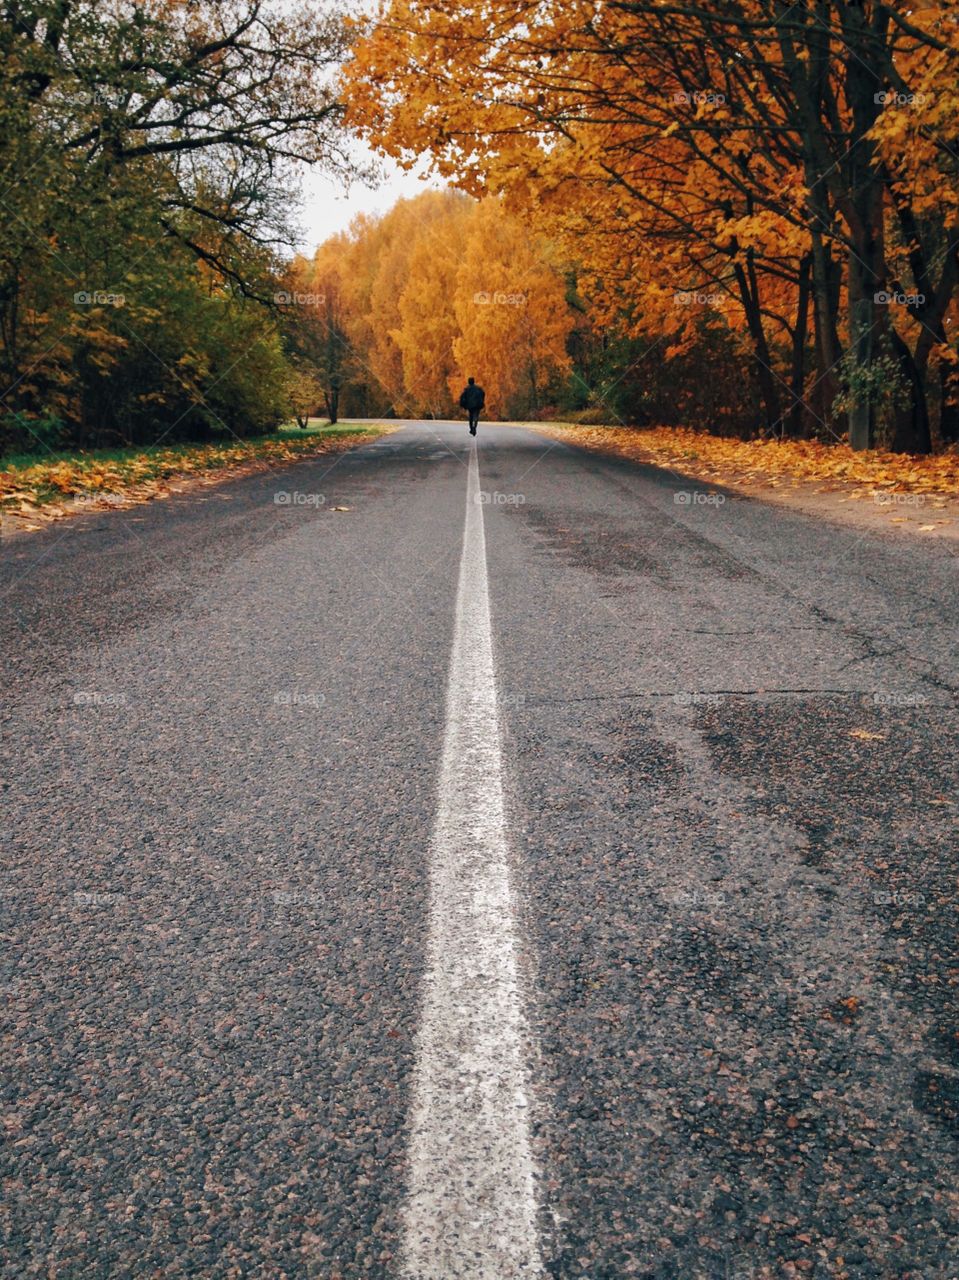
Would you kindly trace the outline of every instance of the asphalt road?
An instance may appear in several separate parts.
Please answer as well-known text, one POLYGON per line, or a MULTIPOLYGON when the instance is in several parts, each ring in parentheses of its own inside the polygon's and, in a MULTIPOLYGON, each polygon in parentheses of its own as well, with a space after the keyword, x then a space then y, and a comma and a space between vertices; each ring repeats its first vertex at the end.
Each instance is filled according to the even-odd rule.
MULTIPOLYGON (((122 511, 91 512, 0 547, 4 657, 2 959, 4 1149, 0 1274, 5 1278, 193 1277, 333 1280, 424 1273, 424 1182, 449 1238, 478 1233, 469 1190, 444 1197, 424 1154, 439 1106, 455 1107, 458 1071, 503 1070, 480 1118, 492 1136, 511 1126, 485 1173, 506 1188, 486 1253, 444 1263, 450 1279, 509 1280, 519 1274, 590 1280, 776 1280, 790 1276, 938 1280, 959 1276, 959 1036, 956 556, 949 544, 833 525, 632 464, 581 453, 519 428, 480 426, 473 483, 465 426, 418 423, 356 451, 122 511), (436 974, 482 952, 484 929, 496 945, 458 1004, 436 974), (484 868, 457 862, 457 831, 488 842, 499 882, 469 887, 484 868), (509 1162, 533 1161, 532 1221, 519 1221, 509 1162), (468 483, 478 484, 483 521, 465 524, 468 483)), ((463 1149, 477 1141, 465 1093, 463 1149)))

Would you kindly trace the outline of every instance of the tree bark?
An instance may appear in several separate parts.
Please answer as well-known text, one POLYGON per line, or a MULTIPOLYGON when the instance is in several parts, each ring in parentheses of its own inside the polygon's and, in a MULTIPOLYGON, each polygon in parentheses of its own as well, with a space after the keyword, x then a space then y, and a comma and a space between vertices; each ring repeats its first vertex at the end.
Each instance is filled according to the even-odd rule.
POLYGON ((813 308, 817 374, 814 390, 820 423, 826 427, 831 425, 834 415, 833 405, 840 391, 837 369, 841 356, 837 322, 838 312, 838 265, 829 253, 818 229, 811 229, 813 290, 813 308))
MULTIPOLYGON (((736 262, 734 269, 753 345, 755 371, 765 411, 765 424, 768 430, 775 430, 782 421, 781 402, 775 376, 773 372, 771 358, 759 303, 758 288, 753 268, 748 275, 741 263, 736 262)), ((747 251, 747 266, 752 267, 751 251, 747 251)))
POLYGON ((792 405, 784 421, 785 435, 799 439, 804 433, 804 411, 806 407, 803 397, 805 377, 805 354, 810 296, 811 257, 807 254, 801 261, 798 284, 797 312, 793 338, 791 377, 792 405))
POLYGON ((849 423, 849 442, 854 450, 871 448, 874 430, 874 397, 870 377, 877 351, 876 334, 879 321, 876 296, 884 284, 883 233, 883 177, 875 162, 875 147, 868 135, 882 110, 880 98, 884 82, 875 61, 877 49, 883 49, 888 18, 880 5, 870 15, 863 0, 850 0, 838 10, 845 38, 846 95, 852 117, 851 145, 847 155, 848 196, 844 212, 849 231, 848 279, 851 389, 849 423))
POLYGON ((856 380, 858 374, 868 375, 875 354, 876 304, 877 280, 873 266, 854 249, 849 254, 848 275, 850 352, 849 443, 854 450, 863 450, 871 447, 873 440, 873 405, 869 387, 856 380))
POLYGON ((896 409, 894 434, 891 447, 894 452, 927 454, 931 452, 932 444, 926 389, 926 374, 927 362, 918 363, 900 335, 891 329, 891 344, 900 368, 910 387, 910 401, 908 405, 896 409))
POLYGON ((959 404, 955 402, 959 396, 959 387, 950 384, 952 375, 954 371, 951 366, 941 365, 939 373, 940 405, 939 434, 941 441, 945 444, 959 442, 959 404))

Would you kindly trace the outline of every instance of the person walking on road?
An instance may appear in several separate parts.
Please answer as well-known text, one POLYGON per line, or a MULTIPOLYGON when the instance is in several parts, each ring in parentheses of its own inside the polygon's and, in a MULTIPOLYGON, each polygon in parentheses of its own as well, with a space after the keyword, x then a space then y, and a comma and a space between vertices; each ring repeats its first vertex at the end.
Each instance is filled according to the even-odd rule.
POLYGON ((476 385, 474 377, 468 377, 468 385, 464 388, 459 401, 459 406, 467 411, 469 420, 469 430, 471 435, 475 436, 480 412, 485 403, 485 392, 482 387, 476 385))

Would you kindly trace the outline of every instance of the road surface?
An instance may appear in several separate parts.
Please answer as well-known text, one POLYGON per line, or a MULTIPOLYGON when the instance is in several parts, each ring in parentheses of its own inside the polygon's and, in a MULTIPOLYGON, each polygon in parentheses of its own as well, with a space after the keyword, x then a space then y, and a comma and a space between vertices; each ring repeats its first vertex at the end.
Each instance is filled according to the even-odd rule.
POLYGON ((475 450, 463 424, 417 423, 352 452, 118 511, 93 512, 9 542, 0 552, 5 660, 3 882, 4 1148, 1 1263, 4 1280, 119 1277, 380 1278, 750 1280, 796 1276, 940 1280, 959 1275, 956 734, 957 562, 951 545, 836 526, 649 468, 580 452, 520 428, 481 426, 475 450))

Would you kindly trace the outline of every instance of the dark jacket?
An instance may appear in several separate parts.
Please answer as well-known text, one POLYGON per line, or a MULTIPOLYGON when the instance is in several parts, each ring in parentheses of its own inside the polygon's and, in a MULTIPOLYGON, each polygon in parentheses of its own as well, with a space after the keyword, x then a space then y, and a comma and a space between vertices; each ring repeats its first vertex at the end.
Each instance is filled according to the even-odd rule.
POLYGON ((479 386, 474 384, 472 385, 467 385, 460 397, 459 403, 460 407, 468 411, 481 409, 485 403, 485 391, 479 386))

